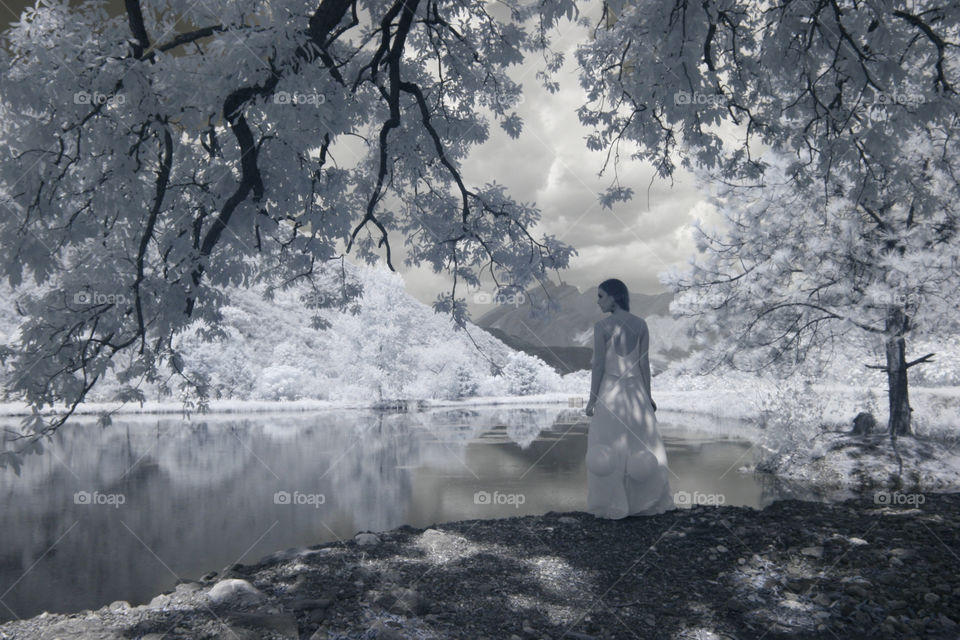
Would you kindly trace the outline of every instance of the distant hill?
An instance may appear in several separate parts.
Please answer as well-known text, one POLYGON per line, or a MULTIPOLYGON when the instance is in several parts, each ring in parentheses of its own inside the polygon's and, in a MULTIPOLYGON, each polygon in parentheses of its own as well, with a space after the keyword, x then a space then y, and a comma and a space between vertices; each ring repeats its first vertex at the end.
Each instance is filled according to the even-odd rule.
POLYGON ((532 356, 538 357, 562 375, 580 370, 590 369, 592 357, 592 347, 567 347, 563 346, 545 347, 535 347, 499 329, 492 328, 485 330, 512 349, 524 352, 532 356))
MULTIPOLYGON (((575 286, 565 283, 558 284, 548 283, 543 287, 537 286, 528 290, 522 302, 514 305, 499 305, 476 320, 476 325, 486 330, 510 347, 541 358, 562 374, 574 370, 590 368, 592 353, 593 325, 606 316, 597 305, 597 287, 592 287, 582 292, 575 286), (548 305, 557 307, 553 312, 537 312, 534 308, 548 305)), ((686 336, 685 321, 670 316, 669 305, 673 298, 672 293, 652 294, 633 293, 630 297, 631 312, 646 319, 651 332, 651 365, 656 373, 690 353, 692 341, 686 336)))

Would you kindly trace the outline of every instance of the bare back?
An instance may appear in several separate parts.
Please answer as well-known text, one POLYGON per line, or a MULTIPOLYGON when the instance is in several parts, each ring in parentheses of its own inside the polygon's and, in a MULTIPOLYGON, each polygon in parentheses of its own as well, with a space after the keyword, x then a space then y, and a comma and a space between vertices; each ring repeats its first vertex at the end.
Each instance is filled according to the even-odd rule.
POLYGON ((643 342, 649 339, 648 329, 645 321, 641 318, 632 314, 619 318, 612 316, 605 318, 602 322, 604 329, 604 343, 609 344, 615 353, 622 357, 630 356, 637 349, 643 350, 643 342))

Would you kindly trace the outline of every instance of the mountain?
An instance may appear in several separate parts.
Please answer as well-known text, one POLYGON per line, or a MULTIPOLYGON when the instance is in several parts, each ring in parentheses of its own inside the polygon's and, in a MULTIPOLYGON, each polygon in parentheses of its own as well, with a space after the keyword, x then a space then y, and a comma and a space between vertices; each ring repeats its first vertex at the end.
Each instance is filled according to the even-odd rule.
MULTIPOLYGON (((541 358, 561 373, 579 369, 589 369, 592 355, 593 325, 606 316, 597 305, 597 287, 592 287, 582 292, 575 286, 565 283, 549 283, 532 288, 515 304, 498 306, 476 320, 476 324, 513 348, 541 358), (552 311, 540 311, 548 305, 555 307, 552 311)), ((669 306, 673 298, 671 293, 652 294, 632 293, 630 297, 631 312, 646 319, 651 333, 651 365, 655 373, 663 370, 671 363, 683 358, 690 352, 692 342, 686 335, 686 321, 671 317, 669 306)))
POLYGON ((492 328, 485 330, 512 349, 526 353, 542 360, 562 375, 581 370, 587 370, 591 369, 592 348, 586 347, 545 346, 535 347, 519 339, 508 334, 500 329, 492 328))

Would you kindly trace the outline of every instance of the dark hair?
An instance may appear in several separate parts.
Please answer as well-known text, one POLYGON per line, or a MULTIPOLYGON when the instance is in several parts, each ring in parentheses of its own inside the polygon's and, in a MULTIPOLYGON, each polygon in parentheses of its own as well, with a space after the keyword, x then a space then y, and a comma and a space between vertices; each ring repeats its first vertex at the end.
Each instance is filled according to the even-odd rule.
POLYGON ((609 279, 602 282, 598 287, 614 298, 614 300, 624 311, 629 311, 629 294, 626 285, 618 279, 609 279))

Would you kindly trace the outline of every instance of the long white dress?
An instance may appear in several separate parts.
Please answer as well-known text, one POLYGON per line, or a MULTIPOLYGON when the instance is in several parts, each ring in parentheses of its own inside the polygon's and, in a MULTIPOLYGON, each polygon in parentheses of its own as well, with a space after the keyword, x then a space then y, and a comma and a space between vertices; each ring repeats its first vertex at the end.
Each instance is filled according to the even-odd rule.
POLYGON ((598 517, 616 519, 634 515, 652 515, 673 508, 674 504, 669 483, 667 457, 650 398, 649 335, 645 320, 631 314, 619 319, 611 316, 597 323, 595 330, 594 367, 602 366, 603 371, 594 414, 589 427, 586 463, 588 474, 587 511, 598 517))

